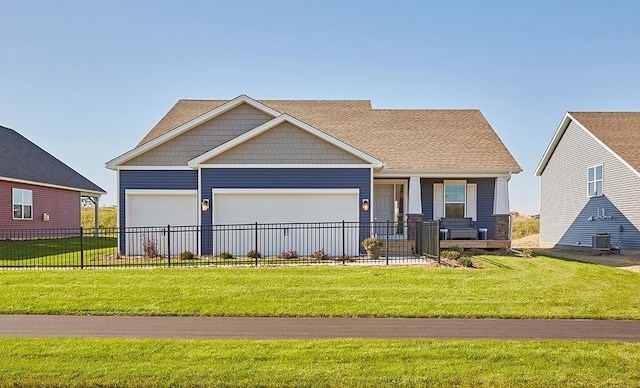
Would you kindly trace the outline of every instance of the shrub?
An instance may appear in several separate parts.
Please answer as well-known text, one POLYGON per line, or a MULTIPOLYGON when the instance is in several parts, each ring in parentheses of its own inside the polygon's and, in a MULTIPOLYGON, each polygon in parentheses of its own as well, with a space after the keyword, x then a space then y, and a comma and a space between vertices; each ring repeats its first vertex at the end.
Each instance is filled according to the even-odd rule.
POLYGON ((235 257, 232 254, 226 251, 222 251, 219 256, 222 259, 232 259, 235 257))
POLYGON ((465 267, 473 267, 473 263, 471 259, 467 257, 461 257, 457 259, 457 263, 462 266, 465 267))
POLYGON ((157 248, 157 243, 155 239, 145 234, 142 238, 142 242, 141 242, 143 249, 145 257, 150 258, 154 258, 159 256, 159 254, 157 248))
POLYGON ((299 257, 298 253, 295 251, 291 250, 287 252, 283 251, 281 253, 279 256, 280 259, 294 259, 299 257))
POLYGON ((256 250, 250 250, 246 255, 247 258, 260 258, 262 257, 260 252, 256 250))
POLYGON ((462 248, 458 246, 453 246, 449 248, 450 251, 454 251, 460 253, 461 255, 464 251, 464 248, 462 248))
POLYGON ((442 259, 443 258, 451 260, 457 260, 461 256, 460 252, 453 250, 443 250, 445 251, 441 251, 440 255, 442 259))
POLYGON ((194 254, 190 251, 186 250, 188 251, 184 251, 179 255, 180 260, 192 260, 195 258, 194 254))
POLYGON ((379 248, 383 246, 383 242, 380 240, 372 236, 372 237, 367 238, 361 242, 363 246, 366 250, 369 250, 373 248, 379 248))
POLYGON ((328 258, 328 256, 323 249, 322 249, 315 252, 309 256, 313 259, 318 260, 324 260, 328 258))

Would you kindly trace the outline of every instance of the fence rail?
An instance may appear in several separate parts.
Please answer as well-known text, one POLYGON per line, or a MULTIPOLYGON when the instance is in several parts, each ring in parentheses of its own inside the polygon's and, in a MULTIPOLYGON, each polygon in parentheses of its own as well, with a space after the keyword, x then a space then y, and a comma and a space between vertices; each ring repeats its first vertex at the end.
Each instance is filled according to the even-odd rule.
MULTIPOLYGON (((264 223, 225 225, 106 228, 38 229, 0 229, 0 268, 102 268, 200 266, 262 266, 292 264, 340 264, 349 262, 387 264, 416 262, 421 255, 439 255, 434 250, 432 241, 428 244, 429 236, 424 225, 410 225, 405 222, 382 222, 362 223, 345 221, 318 223, 264 223), (373 235, 384 243, 378 255, 374 252, 367 252, 362 245, 362 240, 373 235)), ((437 231, 434 238, 438 239, 437 231)))

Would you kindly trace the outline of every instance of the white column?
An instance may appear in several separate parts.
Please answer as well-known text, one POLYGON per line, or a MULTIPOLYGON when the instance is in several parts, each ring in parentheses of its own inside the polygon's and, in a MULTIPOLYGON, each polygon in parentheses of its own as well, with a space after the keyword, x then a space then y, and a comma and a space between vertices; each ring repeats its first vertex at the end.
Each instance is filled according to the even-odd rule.
POLYGON ((412 176, 409 180, 409 193, 407 214, 422 214, 421 190, 420 177, 412 176))
POLYGON ((493 214, 496 215, 500 214, 505 215, 510 214, 508 182, 510 177, 506 176, 496 178, 495 186, 494 203, 494 209, 493 214))

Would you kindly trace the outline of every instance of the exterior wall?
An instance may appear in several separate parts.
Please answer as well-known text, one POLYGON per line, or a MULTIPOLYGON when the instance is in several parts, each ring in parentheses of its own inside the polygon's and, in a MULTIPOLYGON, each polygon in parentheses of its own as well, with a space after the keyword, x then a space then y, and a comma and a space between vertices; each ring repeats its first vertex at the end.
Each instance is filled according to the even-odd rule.
MULTIPOLYGON (((495 178, 471 178, 466 180, 468 184, 473 183, 477 184, 477 205, 476 224, 477 228, 486 228, 488 231, 487 239, 494 239, 493 222, 493 209, 495 190, 495 178)), ((423 214, 423 220, 433 220, 433 183, 443 183, 445 179, 440 178, 436 179, 428 178, 421 178, 421 185, 422 204, 423 214)))
POLYGON ((204 163, 233 164, 361 164, 366 162, 327 142, 301 129, 290 123, 285 122, 248 141, 221 154, 204 163))
POLYGON ((17 229, 48 229, 79 228, 81 225, 81 197, 80 192, 69 190, 5 181, 0 181, 0 228, 17 229), (13 215, 12 188, 18 188, 32 190, 33 197, 32 220, 14 220, 13 215), (49 221, 43 221, 43 213, 48 213, 50 216, 49 221))
POLYGON ((197 190, 198 186, 198 173, 194 170, 119 170, 119 201, 118 205, 119 211, 119 224, 121 228, 125 228, 126 201, 125 190, 129 189, 182 190, 197 190))
POLYGON ((185 166, 187 161, 263 124, 272 119, 272 117, 246 104, 242 104, 229 111, 192 129, 181 135, 123 164, 125 166, 185 166))
POLYGON ((540 242, 546 244, 574 245, 591 246, 593 235, 599 233, 611 233, 611 244, 626 249, 640 249, 640 207, 637 199, 640 194, 640 178, 612 154, 603 147, 577 124, 572 121, 558 144, 541 176, 541 231, 540 242), (587 190, 587 168, 603 164, 603 196, 589 198, 587 190), (611 216, 610 219, 595 219, 603 208, 606 216, 611 216), (621 225, 623 230, 621 234, 617 231, 621 225), (591 216, 594 220, 588 221, 591 216))
MULTIPOLYGON (((290 189, 301 189, 358 188, 360 194, 359 203, 365 198, 371 198, 371 170, 366 168, 337 169, 307 168, 274 169, 268 168, 221 168, 219 169, 202 169, 201 174, 201 182, 202 198, 208 198, 211 202, 212 189, 216 188, 239 189, 257 188, 262 189, 273 189, 277 188, 290 189)), ((365 223, 369 222, 371 214, 360 209, 360 220, 361 224, 360 241, 369 236, 369 229, 365 223)), ((210 235, 202 234, 202 251, 206 254, 212 251, 212 243, 210 235)), ((201 212, 201 225, 212 225, 212 212, 201 212)))

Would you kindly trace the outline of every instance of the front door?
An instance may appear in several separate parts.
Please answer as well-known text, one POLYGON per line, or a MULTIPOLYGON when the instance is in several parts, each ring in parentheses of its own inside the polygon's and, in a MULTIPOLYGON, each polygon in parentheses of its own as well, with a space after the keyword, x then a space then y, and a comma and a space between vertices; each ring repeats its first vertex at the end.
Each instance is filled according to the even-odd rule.
POLYGON ((374 189, 374 194, 373 215, 375 224, 374 227, 374 234, 379 235, 396 234, 394 221, 396 220, 395 197, 395 184, 375 184, 374 189), (387 226, 386 221, 389 221, 389 230, 387 233, 387 226))

